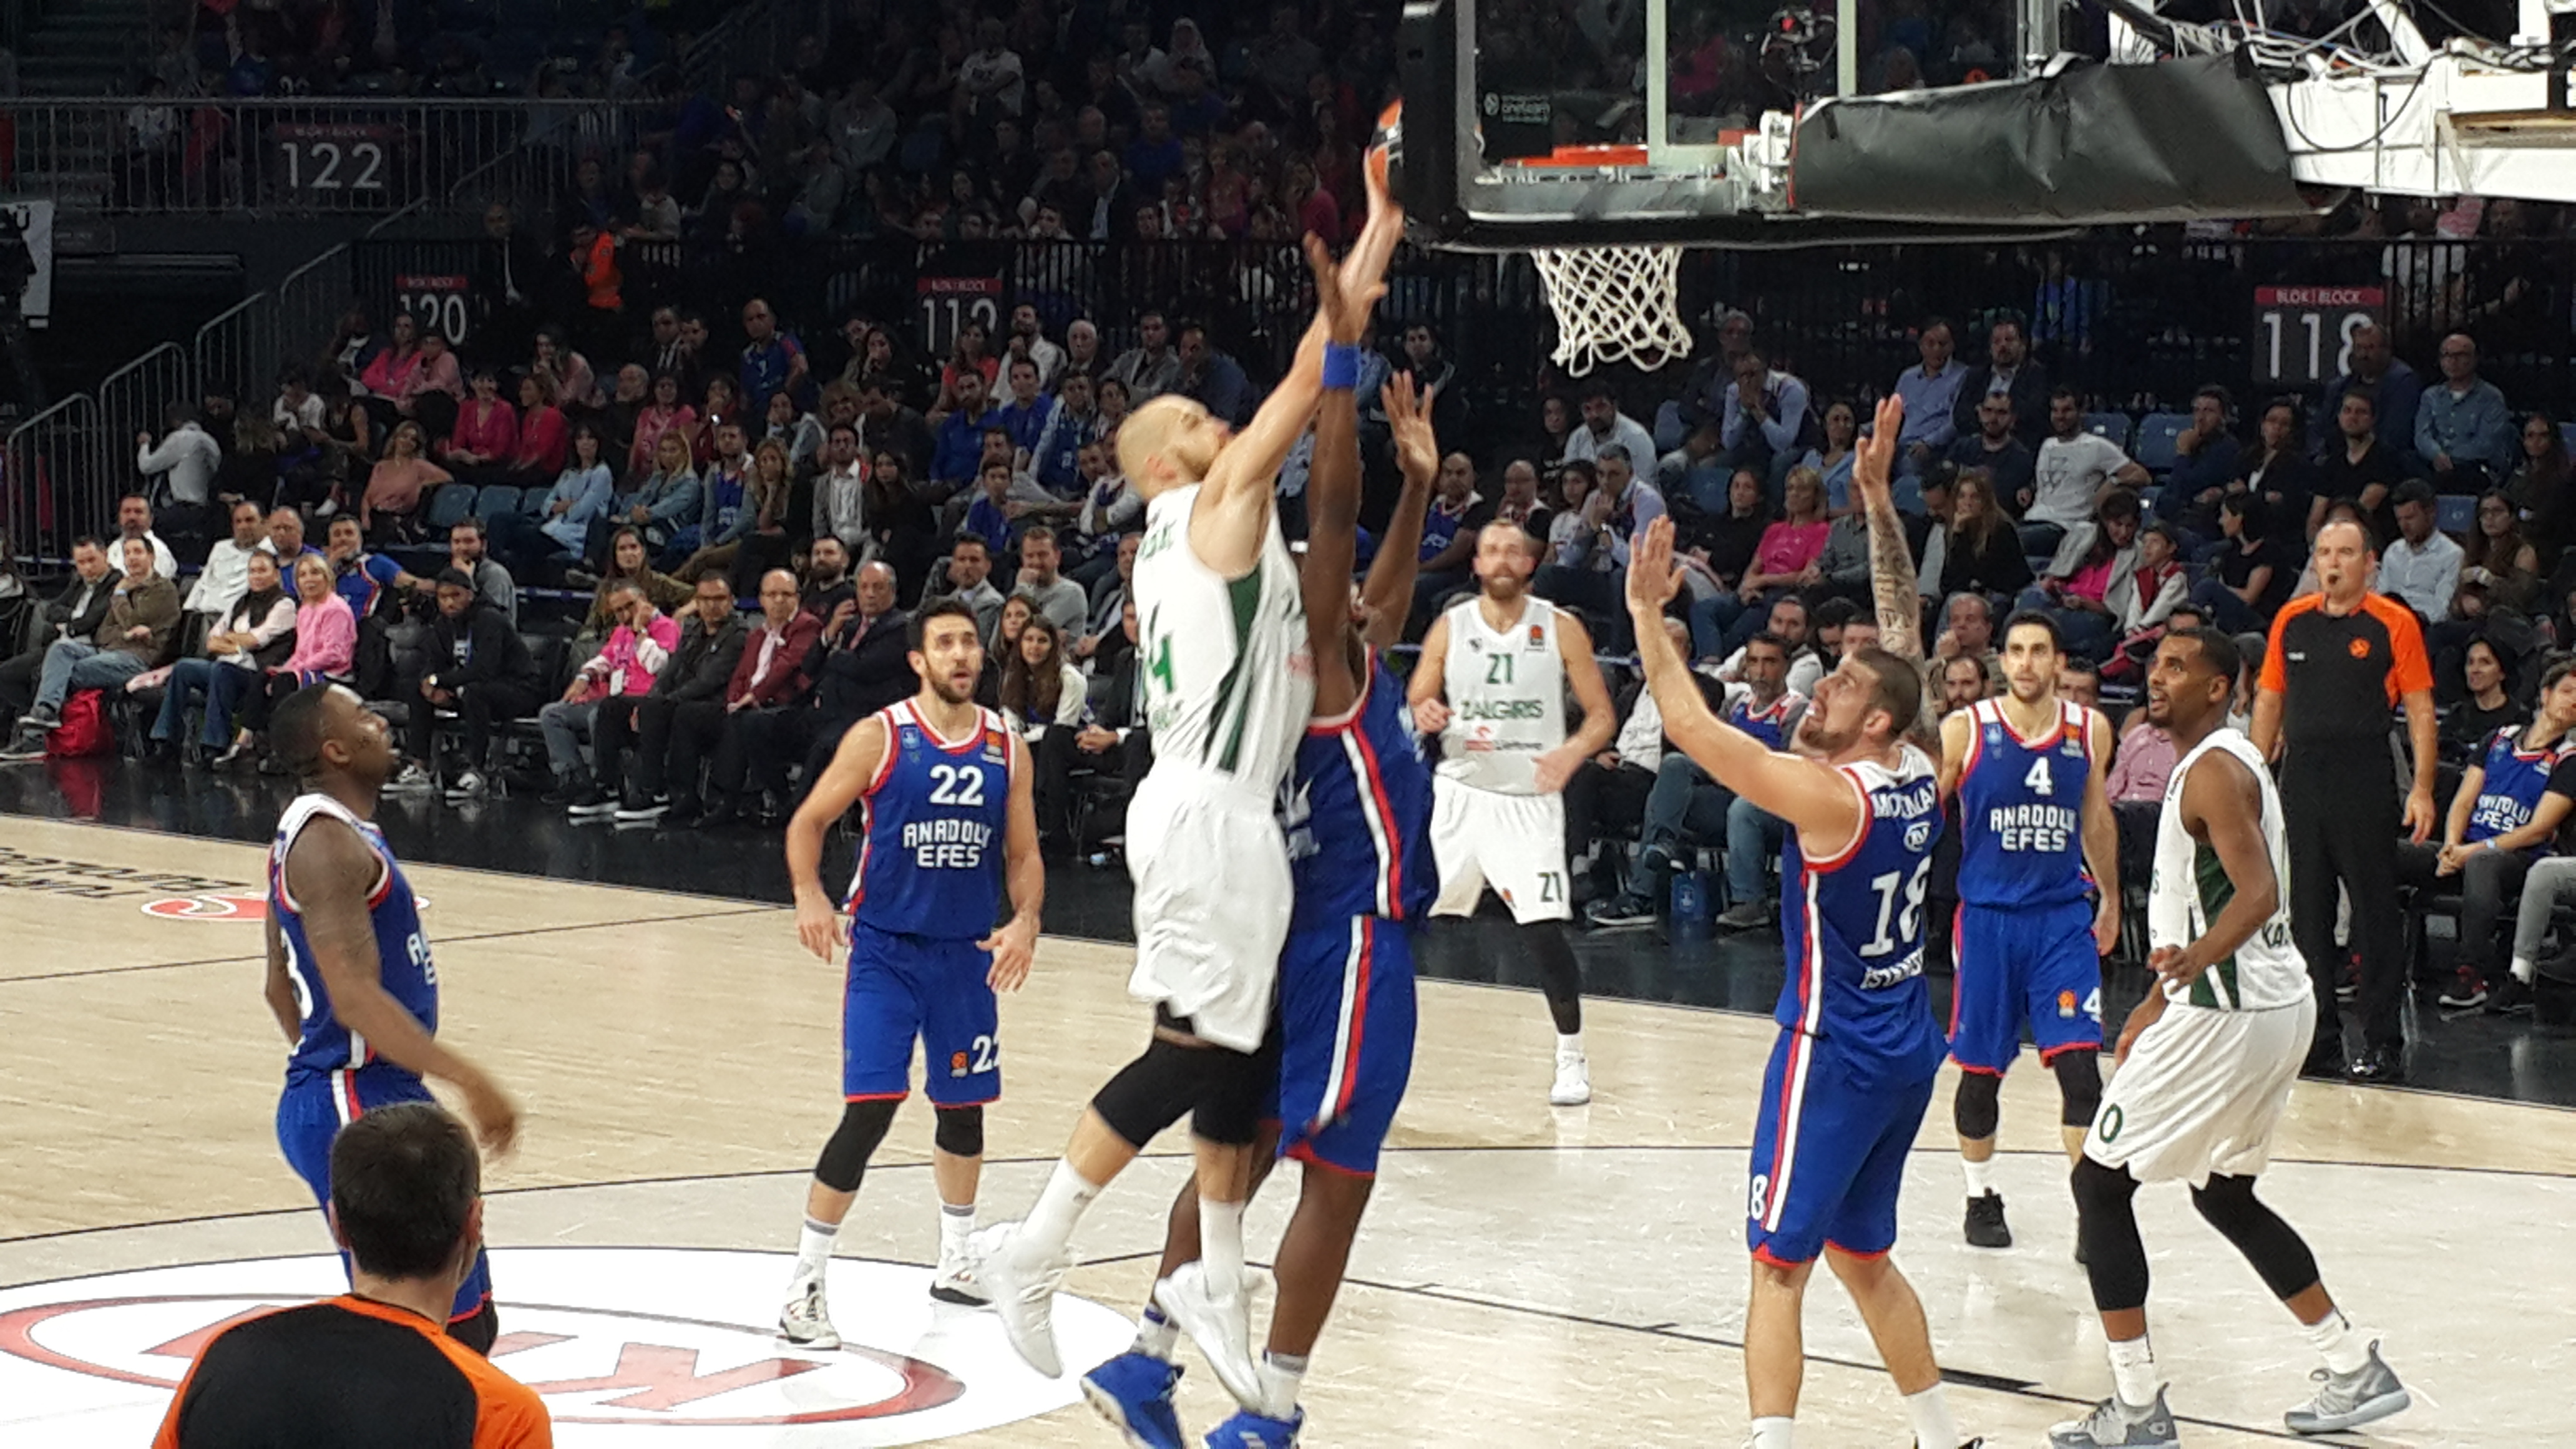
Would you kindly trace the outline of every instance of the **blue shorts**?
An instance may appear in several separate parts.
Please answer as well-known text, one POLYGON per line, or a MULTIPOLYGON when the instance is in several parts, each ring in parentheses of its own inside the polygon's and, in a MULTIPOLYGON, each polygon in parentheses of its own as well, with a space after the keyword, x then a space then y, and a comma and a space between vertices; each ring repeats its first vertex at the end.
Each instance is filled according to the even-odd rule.
MULTIPOLYGON (((327 1214, 330 1202, 330 1148, 339 1128, 367 1111, 412 1102, 431 1102, 436 1100, 416 1075, 379 1060, 354 1070, 340 1070, 289 1082, 280 1099, 274 1122, 280 1146, 291 1167, 306 1183, 327 1214)), ((476 1263, 454 1298, 451 1323, 478 1314, 492 1297, 487 1255, 478 1249, 476 1263)))
POLYGON ((1272 1118, 1281 1122, 1279 1153, 1354 1175, 1374 1176, 1382 1144, 1408 1083, 1417 1024, 1411 925, 1372 917, 1354 917, 1345 928, 1293 932, 1286 941, 1279 972, 1280 1065, 1272 1118))
POLYGON ((2001 1076, 2017 1057, 2025 1020, 2045 1062, 2069 1050, 2099 1051, 2103 1042, 2100 1001, 2101 967, 2093 936, 2094 907, 2080 899, 2058 905, 2011 909, 1961 904, 1954 929, 1957 961, 1951 1019, 1951 1057, 1964 1070, 2001 1076))
POLYGON ((997 1004, 987 979, 992 957, 972 940, 900 935, 853 923, 844 1010, 843 1089, 846 1100, 900 1100, 908 1095, 915 1037, 923 1045, 926 1095, 937 1105, 954 1107, 989 1103, 1000 1096, 997 1004))
POLYGON ((1750 1161, 1748 1245, 1756 1258, 1787 1266, 1813 1261, 1826 1245, 1851 1256, 1880 1256, 1892 1248, 1897 1234, 1899 1192, 1906 1162, 1932 1095, 1933 1080, 1865 1089, 1831 1042, 1783 1029, 1767 1066, 1750 1161))

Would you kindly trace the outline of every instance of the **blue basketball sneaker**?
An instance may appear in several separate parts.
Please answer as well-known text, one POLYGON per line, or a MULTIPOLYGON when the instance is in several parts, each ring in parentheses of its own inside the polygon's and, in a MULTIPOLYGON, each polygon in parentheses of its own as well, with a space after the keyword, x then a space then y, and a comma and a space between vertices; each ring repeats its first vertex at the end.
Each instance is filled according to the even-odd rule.
POLYGON ((1187 1449, 1173 1404, 1173 1392, 1183 1372, 1181 1366, 1132 1349, 1099 1365, 1082 1377, 1082 1391, 1094 1410, 1121 1431, 1127 1443, 1137 1449, 1187 1449))
POLYGON ((1269 1418, 1244 1409, 1209 1433, 1205 1440, 1206 1449, 1294 1449, 1305 1417, 1303 1409, 1299 1407, 1288 1420, 1269 1418))

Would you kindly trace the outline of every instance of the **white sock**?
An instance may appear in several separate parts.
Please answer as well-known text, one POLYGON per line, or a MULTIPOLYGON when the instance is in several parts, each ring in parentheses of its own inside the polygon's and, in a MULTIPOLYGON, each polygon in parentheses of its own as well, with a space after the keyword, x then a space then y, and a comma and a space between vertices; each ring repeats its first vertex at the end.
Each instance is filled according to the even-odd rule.
POLYGON ((1747 1449, 1793 1449, 1794 1419, 1784 1416, 1754 1418, 1751 1422, 1747 1449))
POLYGON ((1203 1196, 1199 1199, 1202 1271, 1211 1298, 1222 1301, 1237 1297, 1243 1292, 1244 1264, 1243 1220, 1245 1204, 1220 1202, 1203 1196))
POLYGON ((1967 1196, 1973 1200, 1994 1191, 1992 1158, 1984 1161, 1972 1160, 1962 1157, 1962 1166, 1967 1185, 1967 1196))
POLYGON ((940 1219, 941 1258, 959 1257, 965 1253, 975 1227, 976 1211, 974 1204, 956 1205, 943 1202, 940 1219))
POLYGON ((1059 1161, 1024 1223, 1017 1241, 1038 1257, 1052 1257, 1064 1251, 1083 1213, 1100 1193, 1102 1187, 1083 1178, 1068 1161, 1059 1161))
POLYGON ((1914 1430, 1918 1449, 1956 1449, 1961 1442, 1958 1429, 1947 1404, 1943 1385, 1938 1381, 1919 1393, 1905 1396, 1904 1403, 1914 1430))
POLYGON ((2302 1333, 2319 1353, 2329 1371, 2337 1375, 2349 1375, 2362 1369, 2368 1362, 2369 1344, 2340 1311, 2330 1309, 2326 1317, 2315 1323, 2302 1325, 2302 1333))
POLYGON ((2153 1403, 2160 1386, 2155 1369, 2155 1362, 2149 1339, 2143 1335, 2133 1340, 2111 1341, 2108 1345, 2109 1357, 2114 1376, 2116 1396, 2123 1405, 2132 1408, 2145 1408, 2153 1403))
POLYGON ((1279 1354, 1265 1351, 1258 1367, 1261 1400, 1257 1411, 1265 1417, 1284 1421, 1293 1418, 1309 1361, 1306 1356, 1279 1354))
POLYGON ((798 1253, 791 1285, 796 1290, 824 1278, 838 1229, 836 1225, 824 1224, 806 1217, 800 1232, 798 1253))
POLYGON ((2518 955, 2512 958, 2510 965, 2511 975, 2525 986, 2534 984, 2536 977, 2536 962, 2531 958, 2518 955))
POLYGON ((1137 1335, 1131 1347, 1133 1351, 1167 1362, 1172 1360, 1179 1334, 1178 1326, 1169 1321, 1158 1307, 1149 1304, 1140 1316, 1137 1335))
POLYGON ((1559 1061, 1585 1059, 1582 1035, 1579 1031, 1574 1033, 1558 1033, 1556 1039, 1556 1053, 1559 1061))

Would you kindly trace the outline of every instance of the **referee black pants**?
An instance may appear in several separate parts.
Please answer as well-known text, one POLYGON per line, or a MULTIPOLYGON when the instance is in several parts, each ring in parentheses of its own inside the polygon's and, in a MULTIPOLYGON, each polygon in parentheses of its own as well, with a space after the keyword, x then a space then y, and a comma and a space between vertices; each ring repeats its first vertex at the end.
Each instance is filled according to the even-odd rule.
POLYGON ((2357 1004, 2365 1046, 2397 1048, 2404 1044, 2401 1013, 2406 983, 2401 948, 2402 925, 2396 887, 2396 851, 2402 816, 2393 767, 2384 742, 2341 750, 2300 745, 2288 752, 2280 782, 2289 865, 2293 938, 2308 966, 2318 1003, 2316 1045, 2342 1050, 2341 1018, 2336 1006, 2342 956, 2335 944, 2339 884, 2350 903, 2352 943, 2359 955, 2360 975, 2357 1004))

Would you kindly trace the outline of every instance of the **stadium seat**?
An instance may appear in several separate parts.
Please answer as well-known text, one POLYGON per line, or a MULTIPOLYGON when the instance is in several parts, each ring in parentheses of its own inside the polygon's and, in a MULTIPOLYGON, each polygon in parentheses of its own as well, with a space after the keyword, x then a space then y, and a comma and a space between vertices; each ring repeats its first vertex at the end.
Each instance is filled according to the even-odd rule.
POLYGON ((2559 424, 2562 441, 2570 453, 2576 453, 2576 420, 2559 424))
POLYGON ((534 487, 529 487, 522 492, 518 510, 527 517, 543 519, 551 502, 551 489, 534 487))
POLYGON ((2477 497, 2463 494, 2445 494, 2436 498, 2436 514, 2437 526, 2441 531, 2457 536, 2464 536, 2476 526, 2477 497))
POLYGON ((447 531, 457 522, 469 516, 476 516, 477 490, 471 485, 459 482, 451 482, 435 487, 423 510, 422 519, 423 528, 442 542, 447 531))
POLYGON ((2086 413, 2083 424, 2085 431, 2103 437, 2126 450, 2130 442, 2131 422, 2125 411, 2086 413))
POLYGON ((2174 467, 2179 457, 2176 439, 2193 425, 2191 416, 2180 413, 2153 413, 2140 420, 2130 454, 2134 460, 2160 479, 2174 467))
POLYGON ((521 490, 511 485, 493 485, 482 489, 474 508, 474 515, 488 525, 495 517, 518 512, 521 490))

